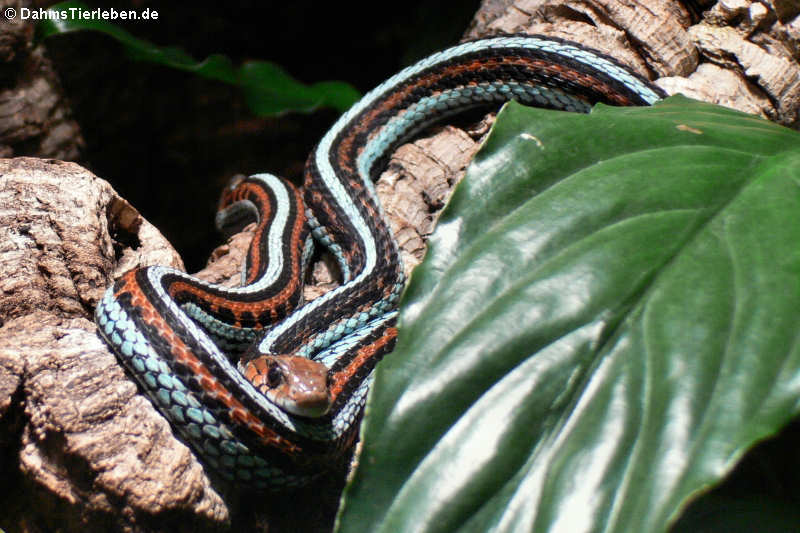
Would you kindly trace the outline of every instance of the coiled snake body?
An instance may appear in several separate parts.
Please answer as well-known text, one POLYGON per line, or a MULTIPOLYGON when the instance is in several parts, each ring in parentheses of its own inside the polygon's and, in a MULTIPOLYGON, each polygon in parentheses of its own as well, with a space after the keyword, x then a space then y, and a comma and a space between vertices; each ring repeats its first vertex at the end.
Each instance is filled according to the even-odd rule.
POLYGON ((405 280, 395 244, 372 185, 394 147, 436 121, 472 107, 499 104, 511 99, 531 105, 586 113, 596 101, 616 105, 649 105, 664 96, 660 90, 607 56, 558 39, 533 36, 502 36, 465 43, 428 57, 385 81, 344 114, 321 140, 308 159, 302 193, 285 181, 265 173, 235 182, 224 194, 219 222, 223 225, 254 215, 259 225, 249 250, 242 288, 230 289, 205 283, 172 268, 148 267, 127 272, 110 287, 95 312, 99 331, 164 416, 205 462, 226 477, 258 487, 278 488, 302 484, 325 470, 352 445, 376 362, 394 347, 397 302, 405 280), (314 241, 337 259, 342 273, 342 285, 326 294, 301 306, 303 272, 314 241))

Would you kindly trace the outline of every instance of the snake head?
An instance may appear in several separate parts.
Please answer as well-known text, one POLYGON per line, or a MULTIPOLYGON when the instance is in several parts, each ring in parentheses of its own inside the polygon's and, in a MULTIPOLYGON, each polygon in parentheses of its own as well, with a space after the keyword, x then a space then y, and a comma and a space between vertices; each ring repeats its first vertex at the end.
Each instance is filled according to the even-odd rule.
POLYGON ((263 355, 248 361, 244 368, 244 376, 273 403, 288 413, 306 417, 321 417, 329 411, 332 402, 328 387, 328 368, 321 363, 299 356, 263 355))

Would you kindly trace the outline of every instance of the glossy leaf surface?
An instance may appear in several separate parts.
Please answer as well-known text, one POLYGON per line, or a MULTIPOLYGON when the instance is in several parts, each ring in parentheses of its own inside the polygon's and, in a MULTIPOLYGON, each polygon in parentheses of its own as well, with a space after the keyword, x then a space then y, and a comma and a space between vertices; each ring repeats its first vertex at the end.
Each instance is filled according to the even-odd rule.
POLYGON ((559 532, 664 531, 691 497, 718 482, 751 445, 781 429, 799 411, 800 384, 800 134, 745 114, 677 97, 648 108, 597 107, 587 116, 507 105, 440 219, 423 264, 415 270, 402 301, 398 347, 379 365, 362 432, 364 447, 356 476, 348 488, 338 523, 340 531, 401 532, 502 531, 559 532))

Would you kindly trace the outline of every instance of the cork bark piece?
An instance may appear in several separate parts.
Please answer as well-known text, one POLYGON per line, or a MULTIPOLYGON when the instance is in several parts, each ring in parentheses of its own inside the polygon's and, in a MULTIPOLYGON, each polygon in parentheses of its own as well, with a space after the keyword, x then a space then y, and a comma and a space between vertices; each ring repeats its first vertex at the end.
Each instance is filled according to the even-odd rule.
MULTIPOLYGON (((92 317, 94 307, 119 268, 159 264, 182 267, 180 259, 169 243, 105 182, 76 164, 31 158, 0 160, 0 319, 0 427, 5 428, 0 444, 6 449, 5 457, 15 456, 19 473, 31 490, 13 495, 24 501, 38 501, 47 508, 57 508, 59 518, 79 530, 78 525, 120 524, 151 519, 168 511, 192 520, 221 523, 228 519, 227 509, 189 449, 174 437, 167 422, 140 393, 97 334, 92 317)), ((52 530, 63 525, 50 524, 52 530)))
MULTIPOLYGON (((40 157, 73 160, 79 157, 84 146, 84 141, 61 89, 60 83, 49 59, 45 56, 43 47, 35 45, 33 24, 17 19, 7 20, 4 16, 0 22, 0 63, 3 69, 3 80, 10 78, 14 80, 13 86, 0 85, 0 157, 10 157, 23 154, 35 154, 40 157)), ((0 0, 0 13, 9 8, 17 10, 30 5, 30 1, 0 0)))
POLYGON ((30 496, 46 505, 59 507, 61 518, 76 525, 81 523, 121 525, 133 519, 137 522, 147 522, 154 516, 169 512, 193 521, 198 515, 211 522, 222 523, 228 519, 227 508, 221 498, 209 485, 208 479, 188 448, 174 438, 168 423, 141 394, 96 333, 93 322, 83 318, 63 318, 47 312, 38 311, 8 322, 3 328, 0 361, 24 361, 18 409, 24 405, 24 423, 18 457, 21 474, 38 489, 30 496))
POLYGON ((622 0, 486 0, 466 36, 471 37, 499 32, 513 33, 517 32, 536 33, 566 38, 610 55, 653 80, 670 94, 679 92, 694 98, 753 113, 792 127, 797 126, 800 103, 800 67, 797 60, 800 55, 800 3, 785 1, 726 0, 717 2, 622 0))

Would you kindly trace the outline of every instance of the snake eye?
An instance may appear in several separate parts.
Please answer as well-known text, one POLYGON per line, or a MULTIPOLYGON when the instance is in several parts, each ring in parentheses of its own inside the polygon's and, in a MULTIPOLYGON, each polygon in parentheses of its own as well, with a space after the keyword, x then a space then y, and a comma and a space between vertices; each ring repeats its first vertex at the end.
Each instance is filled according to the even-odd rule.
POLYGON ((283 375, 281 368, 276 364, 271 364, 267 372, 267 383, 270 388, 275 388, 282 383, 283 375))

